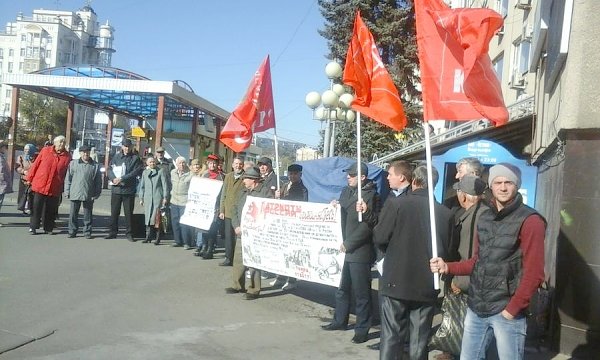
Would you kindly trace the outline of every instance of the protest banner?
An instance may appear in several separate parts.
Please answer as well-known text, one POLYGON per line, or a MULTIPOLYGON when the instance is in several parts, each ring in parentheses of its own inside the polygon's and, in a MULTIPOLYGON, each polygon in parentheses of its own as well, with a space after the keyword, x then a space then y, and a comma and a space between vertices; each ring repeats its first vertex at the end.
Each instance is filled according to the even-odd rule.
POLYGON ((188 193, 188 198, 183 216, 180 219, 180 223, 198 228, 204 230, 209 230, 215 216, 215 206, 219 196, 223 183, 222 181, 194 176, 191 181, 188 193))
POLYGON ((338 287, 341 277, 341 272, 344 261, 344 253, 340 252, 340 246, 343 242, 342 238, 340 209, 329 204, 290 201, 252 197, 248 196, 241 215, 243 264, 247 266, 298 279, 338 287))

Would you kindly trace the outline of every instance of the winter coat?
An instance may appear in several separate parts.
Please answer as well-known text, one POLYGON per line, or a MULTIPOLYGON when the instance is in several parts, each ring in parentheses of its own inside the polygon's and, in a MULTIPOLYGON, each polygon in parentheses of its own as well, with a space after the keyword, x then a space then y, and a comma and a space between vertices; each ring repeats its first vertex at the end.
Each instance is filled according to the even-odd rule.
POLYGON ((143 171, 140 181, 140 188, 138 196, 143 202, 145 218, 145 225, 155 225, 156 215, 164 201, 168 200, 168 185, 164 170, 156 168, 152 169, 148 168, 143 171))
POLYGON ((244 187, 242 179, 243 172, 240 173, 238 178, 236 180, 234 172, 229 172, 225 177, 220 199, 220 213, 223 213, 225 218, 231 219, 233 215, 232 213, 236 203, 241 195, 242 190, 244 187))
POLYGON ((28 172, 32 165, 35 159, 35 157, 34 156, 32 160, 28 160, 23 156, 19 156, 17 162, 15 166, 15 170, 19 175, 22 181, 24 182, 26 177, 26 172, 28 172))
POLYGON ((362 214, 362 222, 358 222, 358 213, 356 210, 356 204, 358 200, 358 191, 357 187, 346 186, 340 194, 339 203, 341 210, 343 244, 346 250, 345 261, 359 263, 371 263, 375 260, 375 256, 372 239, 372 229, 375 224, 377 216, 376 212, 377 206, 377 193, 375 185, 372 181, 368 180, 363 184, 362 191, 362 199, 367 205, 367 211, 362 214))
POLYGON ((32 165, 26 176, 26 181, 31 182, 31 190, 40 194, 53 197, 57 197, 62 194, 64 187, 64 183, 69 164, 71 160, 71 155, 66 151, 57 154, 54 146, 45 146, 41 151, 32 165))
POLYGON ((65 182, 65 193, 68 199, 75 201, 88 201, 96 199, 100 196, 102 189, 102 177, 100 171, 100 167, 98 163, 90 159, 87 163, 80 159, 70 161, 65 182))
MULTIPOLYGON (((380 279, 380 294, 396 299, 429 302, 435 301, 438 291, 434 290, 432 274, 429 267, 429 261, 432 257, 428 189, 417 189, 400 200, 388 201, 386 208, 386 220, 378 223, 374 233, 374 241, 377 247, 385 253, 383 268, 383 273, 380 279)), ((434 208, 436 227, 438 256, 445 258, 453 222, 452 213, 449 209, 435 201, 434 208)))
POLYGON ((111 159, 108 170, 108 177, 109 183, 118 176, 115 175, 115 170, 120 167, 122 170, 123 166, 125 170, 121 172, 121 182, 116 186, 112 185, 112 193, 124 195, 135 195, 138 181, 137 177, 141 174, 144 168, 140 159, 137 155, 130 153, 126 155, 121 152, 117 152, 111 159))
POLYGON ((12 192, 12 175, 8 165, 7 160, 4 154, 0 152, 0 195, 12 192))
POLYGON ((177 169, 172 170, 170 175, 171 181, 170 203, 174 205, 181 206, 185 206, 187 203, 188 194, 191 180, 194 175, 192 172, 188 171, 185 172, 180 175, 177 169))

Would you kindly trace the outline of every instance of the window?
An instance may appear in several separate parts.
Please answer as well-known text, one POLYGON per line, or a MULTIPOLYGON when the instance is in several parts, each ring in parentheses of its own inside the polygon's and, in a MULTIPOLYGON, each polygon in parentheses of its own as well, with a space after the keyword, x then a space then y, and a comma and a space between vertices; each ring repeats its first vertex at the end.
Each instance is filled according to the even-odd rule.
POLYGON ((11 98, 12 94, 12 89, 6 89, 6 98, 11 98))
POLYGON ((21 71, 23 71, 23 67, 24 63, 22 62, 20 62, 19 65, 19 71, 23 72, 21 71))
MULTIPOLYGON (((25 48, 21 48, 20 51, 20 56, 25 58, 26 54, 25 48)), ((27 57, 31 57, 31 47, 28 47, 27 50, 27 57)))
POLYGON ((496 58, 493 62, 493 66, 497 76, 500 82, 502 83, 503 73, 503 69, 504 63, 503 65, 504 60, 503 58, 503 54, 502 54, 496 58))
POLYGON ((3 57, 4 49, 0 48, 0 59, 4 58, 3 57))
POLYGON ((508 12, 508 0, 496 0, 496 9, 498 13, 499 13, 504 17, 506 17, 508 12))
POLYGON ((523 75, 528 73, 530 62, 530 52, 531 44, 529 39, 518 39, 514 44, 514 54, 512 66, 514 73, 519 75, 523 75))
POLYGON ((10 62, 8 64, 8 70, 7 68, 8 73, 12 73, 13 69, 13 64, 14 63, 10 62))
POLYGON ((13 57, 14 55, 14 49, 9 49, 8 55, 9 57, 13 57))
POLYGON ((46 58, 51 58, 51 50, 46 50, 46 58))
POLYGON ((26 41, 26 34, 21 34, 21 41, 26 41))

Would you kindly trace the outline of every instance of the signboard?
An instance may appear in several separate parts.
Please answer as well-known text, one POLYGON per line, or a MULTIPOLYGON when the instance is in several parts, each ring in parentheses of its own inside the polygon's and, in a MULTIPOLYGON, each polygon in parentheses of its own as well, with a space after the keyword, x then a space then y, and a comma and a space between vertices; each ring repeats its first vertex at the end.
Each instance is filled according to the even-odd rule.
POLYGON ((439 202, 449 197, 443 193, 451 189, 453 184, 456 180, 453 178, 449 179, 448 172, 448 166, 454 166, 461 159, 467 157, 474 157, 479 159, 486 169, 482 177, 487 182, 487 169, 497 163, 506 162, 516 166, 522 171, 522 184, 519 190, 523 197, 523 202, 527 205, 534 207, 535 203, 537 176, 537 167, 528 165, 526 161, 515 158, 514 156, 503 147, 491 141, 485 140, 479 140, 452 149, 441 155, 432 157, 432 164, 438 171, 440 176, 438 184, 435 188, 434 193, 435 197, 439 202))
POLYGON ((94 123, 97 124, 102 124, 107 125, 109 121, 109 119, 108 114, 107 114, 103 112, 96 112, 94 115, 94 123))
POLYGON ((114 128, 112 130, 111 142, 111 146, 121 146, 122 144, 124 132, 124 129, 114 128))
POLYGON ((132 136, 137 137, 145 137, 146 135, 144 131, 141 127, 133 127, 131 130, 131 132, 132 136))
POLYGON ((265 270, 270 272, 303 280, 337 287, 340 281, 342 268, 344 261, 344 254, 339 250, 342 243, 341 216, 339 207, 327 204, 248 197, 244 206, 241 217, 243 264, 249 267, 265 270))
POLYGON ((180 219, 180 223, 195 227, 204 230, 209 230, 215 216, 215 206, 219 196, 223 183, 222 181, 193 176, 191 181, 188 193, 188 198, 183 216, 180 219))

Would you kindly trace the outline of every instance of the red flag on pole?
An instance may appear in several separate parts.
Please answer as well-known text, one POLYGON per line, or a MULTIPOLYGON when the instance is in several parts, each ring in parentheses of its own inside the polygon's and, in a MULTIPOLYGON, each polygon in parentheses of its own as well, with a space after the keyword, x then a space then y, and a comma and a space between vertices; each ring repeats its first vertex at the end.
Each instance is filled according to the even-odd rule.
POLYGON ((261 132, 275 127, 274 104, 273 99, 269 56, 267 56, 255 74, 250 83, 246 93, 241 102, 232 113, 227 122, 221 131, 220 138, 221 142, 236 152, 240 152, 249 147, 254 132, 261 132))
POLYGON ((482 118, 488 119, 497 126, 508 122, 508 113, 504 104, 500 84, 488 54, 488 44, 503 22, 501 15, 489 9, 451 9, 440 0, 416 0, 415 5, 418 49, 422 87, 424 121, 436 120, 465 121, 482 118))
POLYGON ((353 87, 355 92, 355 98, 352 103, 352 108, 387 126, 400 132, 406 125, 406 119, 401 101, 395 86, 381 59, 372 35, 360 17, 361 12, 357 11, 354 24, 353 36, 349 45, 343 78, 344 83, 353 87))

